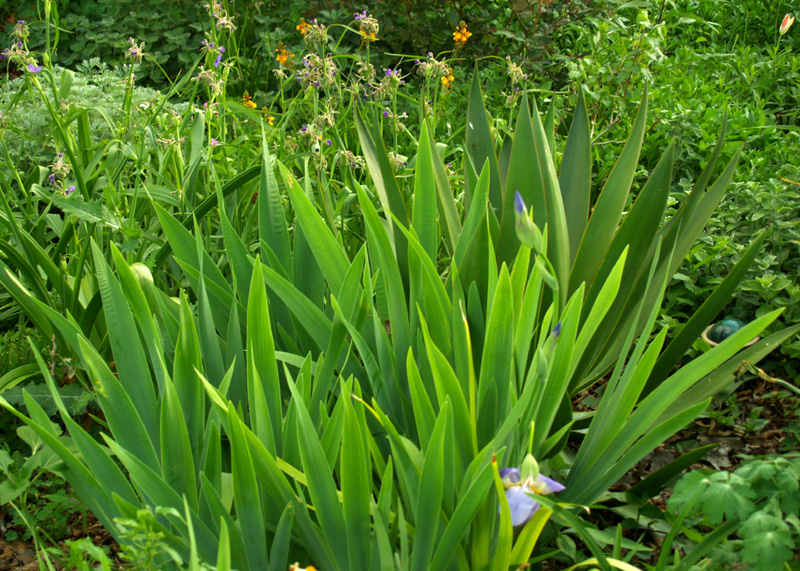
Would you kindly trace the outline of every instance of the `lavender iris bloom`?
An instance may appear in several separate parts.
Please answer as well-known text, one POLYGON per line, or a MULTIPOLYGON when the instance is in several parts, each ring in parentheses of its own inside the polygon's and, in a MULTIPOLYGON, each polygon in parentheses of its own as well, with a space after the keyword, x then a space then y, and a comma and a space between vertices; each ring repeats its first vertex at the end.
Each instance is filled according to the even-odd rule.
POLYGON ((531 519, 541 505, 531 496, 548 494, 561 491, 565 489, 563 485, 547 477, 538 475, 538 469, 523 479, 520 468, 507 468, 499 470, 499 474, 502 480, 510 510, 512 522, 512 526, 516 527, 524 524, 531 519))

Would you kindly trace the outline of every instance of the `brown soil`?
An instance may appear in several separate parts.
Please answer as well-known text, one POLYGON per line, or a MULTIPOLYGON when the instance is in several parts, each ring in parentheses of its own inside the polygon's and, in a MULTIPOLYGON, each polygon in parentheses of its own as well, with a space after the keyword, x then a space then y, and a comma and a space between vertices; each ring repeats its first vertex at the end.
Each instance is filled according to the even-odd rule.
MULTIPOLYGON (((119 552, 119 546, 111 536, 92 514, 88 513, 86 528, 82 518, 77 515, 69 525, 70 530, 68 539, 58 543, 57 547, 63 552, 65 561, 69 553, 68 540, 76 540, 88 537, 95 545, 106 548, 110 558, 114 560, 119 552)), ((29 540, 25 541, 21 540, 10 541, 0 538, 0 571, 39 571, 40 567, 33 541, 29 540)), ((54 565, 57 570, 65 569, 52 557, 54 565)), ((14 529, 21 537, 25 529, 14 529)), ((42 562, 41 569, 47 569, 46 563, 42 562)))

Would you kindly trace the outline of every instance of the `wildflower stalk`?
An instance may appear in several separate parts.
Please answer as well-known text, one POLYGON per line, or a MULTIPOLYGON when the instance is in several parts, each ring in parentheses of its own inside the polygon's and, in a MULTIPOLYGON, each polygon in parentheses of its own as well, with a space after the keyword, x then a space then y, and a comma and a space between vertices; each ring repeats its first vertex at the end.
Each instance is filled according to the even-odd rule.
MULTIPOLYGON (((61 145, 66 153, 70 163, 73 167, 72 171, 76 180, 76 185, 81 194, 86 201, 91 200, 83 175, 83 171, 75 151, 75 145, 70 130, 65 128, 60 115, 50 98, 46 95, 38 78, 33 74, 29 74, 28 76, 32 84, 47 108, 52 118, 58 134, 61 141, 61 145)), ((47 73, 50 80, 53 93, 58 94, 55 88, 52 70, 48 68, 47 73)))

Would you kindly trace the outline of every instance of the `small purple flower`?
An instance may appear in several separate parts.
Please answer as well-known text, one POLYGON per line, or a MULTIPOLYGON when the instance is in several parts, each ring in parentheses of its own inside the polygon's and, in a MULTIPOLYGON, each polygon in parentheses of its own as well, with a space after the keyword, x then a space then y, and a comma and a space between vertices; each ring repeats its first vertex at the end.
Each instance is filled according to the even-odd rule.
POLYGON ((38 73, 42 70, 42 66, 37 66, 33 64, 28 64, 27 68, 29 72, 30 72, 34 74, 38 73))
POLYGON ((50 174, 48 178, 49 178, 50 183, 54 185, 56 181, 55 180, 55 176, 54 174, 50 174))
POLYGON ((219 141, 214 138, 211 138, 210 140, 210 144, 212 147, 218 145, 219 143, 219 141))
POLYGON ((559 321, 556 325, 552 332, 553 335, 556 340, 560 337, 562 328, 562 323, 559 321))
POLYGON ((384 117, 389 117, 389 113, 388 111, 384 111, 383 114, 384 117))
POLYGON ((213 64, 216 69, 217 66, 218 68, 220 64, 222 59, 222 55, 220 54, 218 54, 216 59, 213 64))
POLYGON ((329 146, 333 145, 332 144, 332 142, 329 138, 327 141, 326 139, 326 144, 329 146))
MULTIPOLYGON (((524 524, 531 519, 541 505, 531 496, 538 495, 544 495, 562 491, 566 488, 561 484, 547 477, 538 474, 538 465, 533 461, 535 469, 522 480, 520 468, 505 468, 498 471, 506 491, 506 498, 511 512, 512 526, 516 527, 524 524)), ((530 463, 527 457, 523 464, 530 463)))
POLYGON ((219 49, 219 53, 225 53, 226 50, 225 50, 224 46, 220 46, 219 49))
POLYGON ((526 212, 526 206, 524 201, 520 193, 516 190, 514 204, 515 215, 518 217, 523 216, 526 212))
POLYGON ((306 126, 308 125, 304 125, 301 127, 301 131, 304 132, 306 132, 308 127, 306 126))
POLYGON ((68 195, 76 190, 76 188, 74 185, 70 185, 66 191, 65 194, 68 195))

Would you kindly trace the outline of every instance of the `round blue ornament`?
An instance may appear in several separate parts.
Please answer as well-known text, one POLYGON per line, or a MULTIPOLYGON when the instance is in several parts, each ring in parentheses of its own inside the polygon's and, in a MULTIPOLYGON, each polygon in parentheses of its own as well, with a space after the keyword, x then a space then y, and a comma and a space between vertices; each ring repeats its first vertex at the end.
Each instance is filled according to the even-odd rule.
POLYGON ((708 333, 708 339, 716 343, 720 343, 744 327, 745 323, 737 319, 726 319, 715 324, 708 333))

